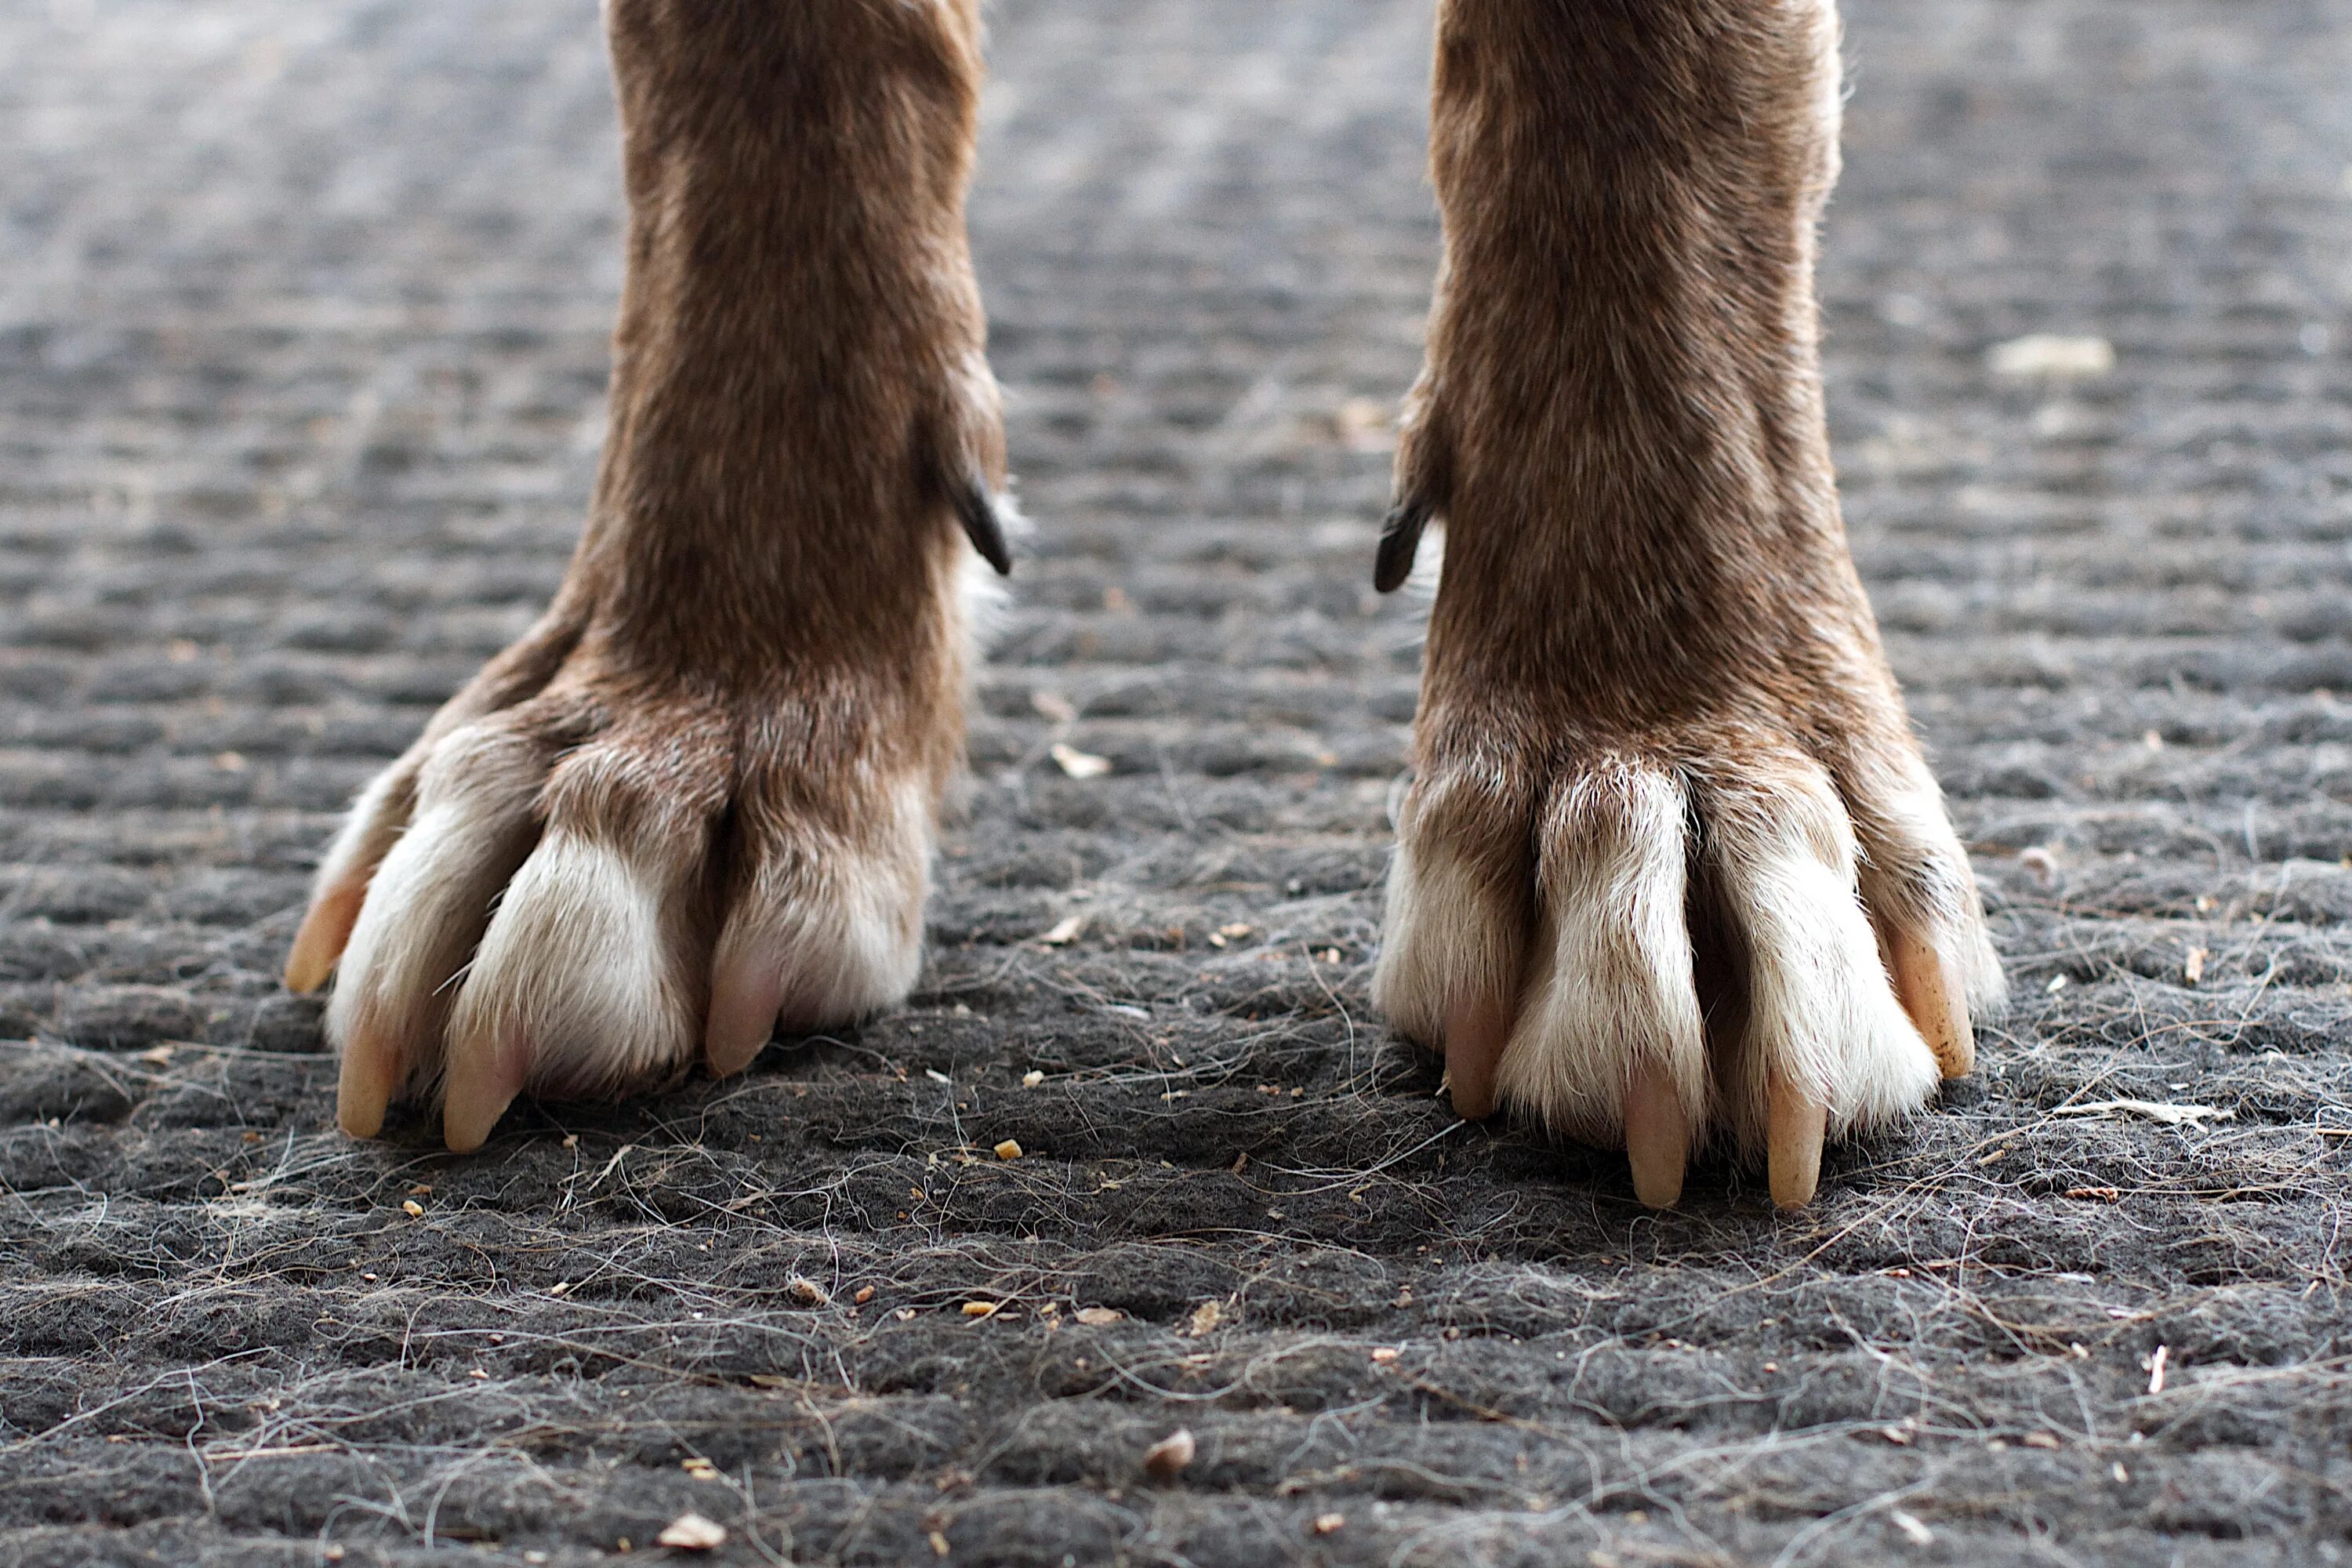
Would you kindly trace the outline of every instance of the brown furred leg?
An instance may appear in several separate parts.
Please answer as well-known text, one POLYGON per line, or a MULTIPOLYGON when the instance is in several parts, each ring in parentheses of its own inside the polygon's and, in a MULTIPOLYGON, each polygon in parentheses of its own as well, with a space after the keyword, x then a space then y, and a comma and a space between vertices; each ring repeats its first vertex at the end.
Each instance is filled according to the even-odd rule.
POLYGON ((450 1147, 478 1147, 518 1093, 605 1097, 650 1090, 704 1060, 722 1073, 745 1066, 774 1030, 843 1025, 902 997, 916 974, 935 812, 961 757, 972 553, 1009 569, 1001 416, 962 223, 980 81, 978 0, 835 0, 798 5, 609 0, 606 12, 621 115, 628 204, 627 274, 614 339, 608 442, 583 537, 548 617, 446 706, 415 748, 362 796, 328 858, 288 965, 288 984, 307 990, 336 975, 327 1029, 343 1058, 338 1118, 353 1135, 373 1135, 394 1100, 440 1098, 450 1147))
POLYGON ((1443 527, 1444 546, 1375 994, 1404 1034, 1446 1049, 1466 1115, 1513 1105, 1566 1134, 1628 1150, 1643 1202, 1672 1203, 1687 1152, 1714 1136, 1767 1160, 1777 1203, 1811 1199, 1823 1140, 1900 1121, 1972 1060, 1970 1025, 2002 992, 1969 866, 1906 719, 1842 532, 1822 411, 1812 278, 1815 223, 1837 166, 1837 21, 1827 0, 1440 0, 1431 143, 1446 241, 1423 373, 1411 395, 1377 585, 1402 581, 1425 523, 1443 527), (1694 985, 1693 917, 1739 950, 1737 1035, 1711 1050, 1694 985), (1519 953, 1517 1001, 1483 1004, 1513 1022, 1486 1074, 1465 1075, 1452 1058, 1463 997, 1488 997, 1502 953, 1519 953))

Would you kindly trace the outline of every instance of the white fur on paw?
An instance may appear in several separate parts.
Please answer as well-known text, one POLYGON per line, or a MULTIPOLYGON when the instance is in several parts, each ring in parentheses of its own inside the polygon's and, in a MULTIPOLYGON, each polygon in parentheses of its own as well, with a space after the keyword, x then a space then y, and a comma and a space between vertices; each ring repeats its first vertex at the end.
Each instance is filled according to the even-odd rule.
MULTIPOLYGON (((1402 1032, 1434 1048, 1479 1000, 1500 1007, 1510 1026, 1493 1076, 1497 1099, 1557 1132, 1604 1146, 1622 1143, 1629 1098, 1671 1087, 1681 1126, 1694 1147, 1716 1136, 1759 1151, 1775 1092, 1821 1106, 1832 1137, 1885 1127, 1923 1108, 1943 1077, 1937 1049, 1966 1071, 1967 1016, 1932 1049, 1898 994, 1883 924, 1928 945, 1976 1016, 2000 994, 2000 970, 1985 938, 1966 860, 1932 787, 1890 788, 1862 819, 1879 858, 1871 860, 1827 772, 1802 753, 1746 736, 1735 764, 1675 766, 1641 754, 1584 757, 1539 809, 1518 812, 1499 770, 1454 770, 1409 794, 1401 817, 1374 998, 1402 1032), (1694 916, 1720 940, 1696 941, 1694 916)), ((1920 1004, 1944 994, 1910 969, 1920 1004)))
POLYGON ((701 996, 698 978, 687 970, 686 879, 650 857, 572 831, 549 832, 509 884, 467 974, 449 1031, 453 1041, 483 1038, 516 1042, 528 1053, 527 1088, 551 1098, 593 1098, 660 1079, 683 1068, 693 1057, 701 996))
POLYGON ((702 1058, 725 1072, 743 1066, 779 1024, 796 1032, 845 1024, 902 999, 918 974, 934 815, 955 763, 951 706, 970 669, 970 629, 997 594, 968 570, 961 596, 945 539, 929 562, 944 638, 915 637, 908 646, 929 661, 905 682, 838 669, 805 689, 732 701, 646 684, 644 672, 603 668, 594 658, 509 708, 429 736, 367 790, 332 849, 288 959, 288 984, 307 990, 337 974, 327 1026, 340 1056, 337 1120, 354 1137, 376 1136, 394 1101, 436 1099, 451 1150, 478 1149, 520 1093, 580 1100, 660 1089, 702 1058), (926 733, 895 732, 907 715, 925 717, 926 733))
POLYGON ((313 884, 320 892, 356 881, 364 884, 410 825, 415 808, 421 763, 413 752, 376 774, 359 794, 322 858, 313 884))
POLYGON ((326 1013, 326 1034, 340 1052, 361 1031, 388 1043, 411 1072, 428 1073, 438 1061, 449 984, 464 964, 507 878, 528 852, 534 831, 530 808, 542 774, 536 747, 495 726, 477 726, 455 731, 442 740, 419 773, 415 816, 378 864, 338 966, 340 976, 326 1013))
POLYGON ((1509 869, 1484 864, 1473 846, 1497 804, 1458 777, 1418 782, 1406 795, 1387 881, 1385 934, 1373 981, 1374 1000, 1401 1031, 1429 1045, 1442 1044, 1448 1014, 1475 998, 1513 996, 1518 988, 1526 942, 1524 897, 1508 885, 1509 869))
POLYGON ((1768 781, 1717 782, 1704 792, 1711 880, 1746 957, 1747 1026, 1723 1100, 1739 1142, 1752 1147, 1761 1139, 1761 1112, 1776 1079, 1825 1108, 1831 1136, 1886 1125, 1923 1107, 1940 1079, 1935 1057, 1895 994, 1859 893, 1854 842, 1844 807, 1818 767, 1797 763, 1772 770, 1768 781))
POLYGON ((919 784, 910 780, 880 795, 854 843, 808 830, 759 846, 759 859, 730 905, 713 963, 718 988, 735 1004, 764 1014, 770 1026, 789 1033, 856 1020, 901 999, 916 980, 921 957, 921 912, 928 892, 931 844, 930 808, 919 784))
POLYGON ((1998 1011, 2006 997, 2005 977, 1980 916, 1980 900, 1967 854, 1951 825, 1939 787, 1923 761, 1913 755, 1863 771, 1845 793, 1856 839, 1858 882, 1865 905, 1885 921, 1909 931, 1936 949, 1958 985, 1971 1016, 1981 1018, 1998 1011))
POLYGON ((1688 805, 1678 784, 1660 770, 1621 764, 1594 768, 1559 794, 1539 827, 1538 847, 1538 932, 1528 963, 1516 1024, 1496 1078, 1504 1099, 1536 1114, 1553 1131, 1596 1143, 1613 1143, 1622 1137, 1624 1101, 1633 1073, 1644 1061, 1665 1069, 1694 1132, 1706 1127, 1709 1094, 1704 1029, 1695 984, 1686 906, 1688 805))

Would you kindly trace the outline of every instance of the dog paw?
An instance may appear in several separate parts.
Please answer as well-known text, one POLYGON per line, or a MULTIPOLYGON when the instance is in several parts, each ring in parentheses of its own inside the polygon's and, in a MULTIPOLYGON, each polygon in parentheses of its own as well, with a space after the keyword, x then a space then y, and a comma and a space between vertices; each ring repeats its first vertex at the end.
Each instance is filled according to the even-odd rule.
MULTIPOLYGON (((920 679, 880 679, 870 670, 781 676, 773 683, 653 678, 615 668, 560 626, 486 671, 361 798, 327 857, 286 969, 289 987, 309 991, 336 973, 325 1029, 341 1059, 337 1117, 352 1136, 374 1136, 396 1100, 438 1100, 450 1148, 478 1148, 518 1094, 593 1100, 659 1089, 701 1060, 719 1076, 743 1068, 772 1036, 845 1025, 902 998, 916 978, 936 809, 961 748, 961 654, 935 658, 920 679)), ((910 637, 910 648, 949 649, 956 637, 910 637)))
POLYGON ((1885 1126, 1922 1107, 1941 1078, 1966 1074, 1974 1061, 1970 1024, 2002 991, 1969 866, 1918 752, 1899 729, 1876 748, 1877 765, 1830 765, 1776 727, 1719 721, 1606 742, 1560 738, 1546 745, 1462 712, 1423 719, 1423 768, 1403 802, 1375 996, 1401 1032, 1443 1054, 1456 1110, 1473 1119, 1508 1104, 1569 1138, 1627 1151, 1638 1197, 1654 1207, 1676 1202, 1687 1157, 1716 1136, 1766 1158, 1773 1200, 1794 1207, 1814 1194, 1823 1139, 1885 1126))

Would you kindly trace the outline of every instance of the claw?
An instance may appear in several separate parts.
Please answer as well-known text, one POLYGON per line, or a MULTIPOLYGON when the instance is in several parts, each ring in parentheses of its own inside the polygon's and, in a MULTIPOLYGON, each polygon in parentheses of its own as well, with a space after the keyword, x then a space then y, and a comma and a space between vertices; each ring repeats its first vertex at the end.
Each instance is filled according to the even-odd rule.
POLYGON ((1688 1121, 1672 1079, 1661 1066, 1645 1061, 1636 1068, 1624 1097, 1623 1116, 1625 1143, 1636 1194, 1643 1205, 1654 1209, 1673 1208, 1680 1197, 1689 1140, 1688 1121))
POLYGON ((365 881, 341 885, 318 897, 305 917, 289 951, 282 975, 289 990, 301 994, 313 992, 325 983, 340 957, 359 918, 366 891, 365 881))
POLYGON ((783 963, 770 954, 739 954, 721 959, 714 977, 710 1006, 705 1031, 704 1054, 709 1071, 716 1077, 728 1077, 748 1067, 773 1036, 783 996, 783 963))
POLYGON ((406 1073, 394 1039, 363 1025, 355 1025, 343 1043, 341 1054, 337 1095, 337 1121, 345 1133, 354 1139, 373 1139, 380 1133, 391 1098, 406 1073))
POLYGON ((1487 996, 1456 1004, 1448 1014, 1443 1047, 1454 1109, 1464 1120, 1479 1121, 1492 1115, 1496 1106, 1496 1068, 1514 1021, 1507 1005, 1487 996))
POLYGON ((322 985, 335 969, 351 938, 376 872, 408 825, 415 805, 419 765, 413 752, 382 773, 362 791, 325 857, 309 909, 289 949, 282 974, 289 990, 305 994, 322 985))
POLYGON ((1374 580, 1376 591, 1386 595, 1403 584, 1411 574, 1422 535, 1433 510, 1419 497, 1401 500, 1385 519, 1376 554, 1374 580))
POLYGON ((1000 576, 1010 576, 1013 565, 997 500, 984 481, 975 478, 956 488, 953 500, 958 518, 971 545, 1000 576))
POLYGON ((1773 1203, 1782 1209, 1800 1209, 1811 1202, 1818 1188, 1821 1157, 1826 1125, 1825 1107, 1816 1099, 1775 1079, 1767 1097, 1768 1181, 1773 1203))
POLYGON ((1882 945, 1897 997, 1934 1054, 1944 1079, 1965 1077, 1974 1068, 1975 1049, 1965 999, 1948 963, 1937 948, 1908 931, 1895 929, 1882 932, 1882 945))
POLYGON ((531 1053, 530 1042, 508 1029, 492 1025, 451 1040, 446 1058, 443 1116, 445 1143, 453 1152, 468 1153, 480 1148, 522 1088, 528 1075, 531 1053))

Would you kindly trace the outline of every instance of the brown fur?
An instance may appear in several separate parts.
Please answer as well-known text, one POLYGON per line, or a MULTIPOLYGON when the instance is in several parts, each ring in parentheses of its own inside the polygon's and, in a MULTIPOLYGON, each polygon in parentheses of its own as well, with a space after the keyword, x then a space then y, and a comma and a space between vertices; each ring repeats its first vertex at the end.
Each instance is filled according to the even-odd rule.
MULTIPOLYGON (((1381 584, 1402 580, 1422 519, 1445 520, 1444 569, 1431 622, 1405 835, 1454 858, 1499 910, 1494 950, 1454 964, 1453 998, 1406 997, 1397 969, 1384 970, 1383 1000, 1414 1034, 1442 1046, 1445 1014, 1483 991, 1517 989, 1549 917, 1538 893, 1547 805, 1625 770, 1673 782, 1686 803, 1700 988, 1716 1036, 1713 1085, 1690 1084, 1695 1135, 1718 1119, 1750 1145, 1761 1140, 1762 1107, 1738 1021, 1754 934, 1724 917, 1722 879, 1741 876, 1741 826, 1843 813, 1858 837, 1864 891, 1881 925, 1929 931, 1983 1004, 1990 995, 1968 865, 1943 825, 1844 544, 1825 437, 1811 276, 1815 221, 1836 169, 1834 21, 1827 6, 1732 0, 1443 0, 1438 25, 1431 155, 1447 238, 1423 372, 1410 400, 1381 584)), ((1543 1108, 1583 1136, 1613 1137, 1619 1106, 1599 1102, 1543 1108)))
MULTIPOLYGON (((1376 577, 1394 587, 1430 520, 1447 533, 1379 994, 1402 1029, 1447 1051, 1459 1105, 1482 1115, 1499 1092, 1576 1135, 1610 1141, 1633 1125, 1644 1197, 1678 1186, 1682 1148, 1717 1128, 1775 1151, 1775 1193, 1810 1188, 1801 1143, 1915 1107, 1935 1070, 1966 1067, 1967 1007, 1997 991, 1967 868, 1911 735, 1843 539, 1824 432, 1811 281, 1813 226, 1836 166, 1834 16, 1805 0, 1440 0, 1432 156, 1448 243, 1376 577)), ((911 973, 933 813, 960 752, 965 653, 955 525, 1002 571, 1003 446, 961 218, 979 80, 976 0, 611 0, 631 221, 605 458, 583 541, 548 617, 457 699, 359 806, 327 865, 289 978, 314 984, 350 941, 331 1026, 344 1054, 345 1125, 372 1132, 390 1095, 445 1081, 451 1143, 477 1143, 516 1090, 619 1093, 685 1069, 698 1037, 714 1070, 738 1068, 774 1023, 813 1027, 902 994, 911 973), (621 981, 602 973, 598 943, 648 955, 621 981), (601 1016, 565 999, 606 980, 623 988, 601 1016)))
POLYGON ((1400 489, 1448 521, 1444 584, 1432 621, 1424 743, 1444 749, 1453 712, 1508 692, 1529 744, 1658 732, 1698 722, 1774 721, 1824 753, 1857 725, 1903 725, 1840 527, 1822 414, 1811 281, 1811 233, 1835 155, 1815 114, 1817 50, 1801 15, 1741 0, 1661 6, 1656 0, 1450 0, 1441 10, 1432 158, 1449 238, 1424 369, 1398 462, 1400 489))
MULTIPOLYGON (((657 884, 677 943, 667 1007, 698 1021, 709 1001, 710 947, 730 907, 750 900, 822 896, 824 863, 877 858, 899 885, 887 894, 907 942, 919 931, 928 829, 881 797, 910 781, 929 817, 960 758, 968 639, 957 599, 961 523, 988 554, 1003 553, 990 497, 1004 478, 1000 417, 962 220, 980 78, 977 0, 835 0, 800 5, 616 0, 607 8, 629 194, 628 269, 614 342, 610 432, 584 536, 548 616, 439 714, 321 879, 329 928, 309 945, 331 959, 360 908, 356 897, 416 805, 416 780, 457 731, 483 728, 524 738, 546 775, 531 813, 540 826, 615 846, 657 884)), ((618 1091, 684 1068, 678 1049, 616 1069, 598 1040, 541 1040, 528 1081, 550 1091, 618 1091)), ((428 1084, 438 1070, 446 1006, 423 1006, 392 1023, 398 1083, 428 1084)), ((318 953, 298 947, 295 980, 318 979, 318 953)))

